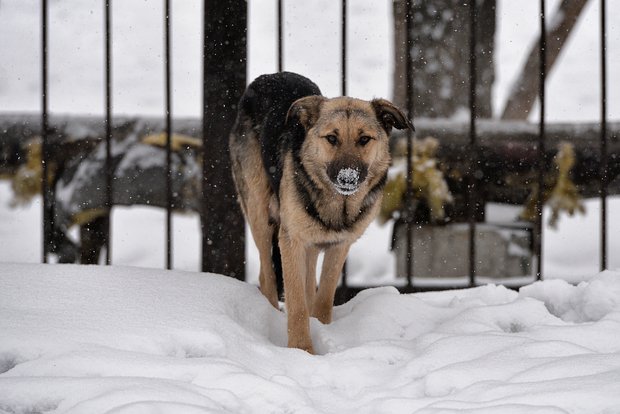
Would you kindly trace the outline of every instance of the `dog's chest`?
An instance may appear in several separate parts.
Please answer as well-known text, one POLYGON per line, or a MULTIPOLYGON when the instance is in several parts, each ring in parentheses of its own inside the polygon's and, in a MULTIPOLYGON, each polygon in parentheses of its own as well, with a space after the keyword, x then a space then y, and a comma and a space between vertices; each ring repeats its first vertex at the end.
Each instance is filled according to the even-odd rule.
POLYGON ((358 197, 343 197, 330 188, 324 188, 321 195, 312 199, 300 195, 295 185, 293 174, 283 174, 280 198, 280 221, 289 233, 293 233, 299 238, 306 242, 318 245, 345 242, 351 242, 359 238, 374 216, 379 205, 376 199, 370 206, 363 205, 364 198, 362 194, 358 197))

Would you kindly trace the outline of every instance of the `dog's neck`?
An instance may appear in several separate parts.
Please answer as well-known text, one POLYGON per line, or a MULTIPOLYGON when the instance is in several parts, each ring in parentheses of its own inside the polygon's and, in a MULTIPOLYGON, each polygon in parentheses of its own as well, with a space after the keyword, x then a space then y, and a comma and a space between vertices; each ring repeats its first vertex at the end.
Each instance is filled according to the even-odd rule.
POLYGON ((387 173, 379 177, 368 177, 356 193, 349 195, 343 195, 339 193, 331 185, 327 187, 321 186, 314 182, 299 160, 291 160, 295 165, 297 173, 295 177, 295 189, 300 200, 306 209, 306 214, 327 230, 336 231, 345 231, 350 230, 371 213, 372 208, 381 197, 383 188, 387 178, 387 173))

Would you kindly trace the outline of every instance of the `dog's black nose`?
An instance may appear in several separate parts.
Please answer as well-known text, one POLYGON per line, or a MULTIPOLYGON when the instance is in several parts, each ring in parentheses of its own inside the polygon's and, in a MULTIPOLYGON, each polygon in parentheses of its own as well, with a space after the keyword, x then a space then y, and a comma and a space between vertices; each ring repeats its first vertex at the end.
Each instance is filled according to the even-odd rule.
POLYGON ((329 178, 332 182, 337 192, 343 195, 351 195, 357 191, 365 180, 367 173, 367 167, 359 162, 348 160, 340 160, 330 164, 328 167, 327 172, 329 178))
POLYGON ((341 194, 346 195, 351 195, 357 191, 363 179, 361 176, 359 169, 348 167, 339 169, 334 181, 335 187, 337 191, 341 194))
POLYGON ((358 169, 351 168, 347 167, 349 168, 344 168, 339 171, 337 177, 337 183, 342 186, 347 187, 357 187, 359 182, 360 174, 358 169))

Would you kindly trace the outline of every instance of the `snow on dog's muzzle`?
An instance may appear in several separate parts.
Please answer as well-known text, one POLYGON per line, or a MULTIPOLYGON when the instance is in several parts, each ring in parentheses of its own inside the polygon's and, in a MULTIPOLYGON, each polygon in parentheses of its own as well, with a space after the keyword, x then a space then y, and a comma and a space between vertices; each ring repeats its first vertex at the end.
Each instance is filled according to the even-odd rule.
POLYGON ((367 169, 362 165, 349 164, 343 166, 342 164, 334 163, 328 169, 328 174, 336 190, 339 194, 347 196, 353 194, 358 191, 366 177, 367 169))
POLYGON ((360 175, 358 169, 348 168, 344 168, 339 171, 336 180, 336 188, 338 192, 344 195, 350 195, 356 192, 359 187, 359 179, 360 175))

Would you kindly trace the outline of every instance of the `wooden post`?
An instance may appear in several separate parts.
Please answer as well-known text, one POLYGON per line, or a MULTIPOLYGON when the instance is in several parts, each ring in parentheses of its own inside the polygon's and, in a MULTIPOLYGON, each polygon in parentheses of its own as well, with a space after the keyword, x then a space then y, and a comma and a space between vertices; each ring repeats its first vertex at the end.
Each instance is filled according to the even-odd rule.
POLYGON ((228 148, 229 133, 235 119, 238 101, 244 90, 246 84, 247 42, 247 2, 243 0, 205 0, 204 4, 203 85, 203 187, 202 230, 202 270, 231 276, 243 280, 245 276, 245 249, 244 220, 237 202, 231 172, 228 148))

